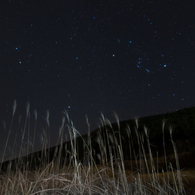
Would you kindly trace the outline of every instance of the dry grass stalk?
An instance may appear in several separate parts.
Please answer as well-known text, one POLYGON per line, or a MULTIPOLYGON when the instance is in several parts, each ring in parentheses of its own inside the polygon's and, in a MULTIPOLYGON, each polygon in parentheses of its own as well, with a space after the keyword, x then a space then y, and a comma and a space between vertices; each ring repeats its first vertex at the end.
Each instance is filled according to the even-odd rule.
MULTIPOLYGON (((101 124, 95 140, 98 145, 99 151, 95 151, 92 147, 92 142, 90 130, 90 124, 86 115, 86 120, 88 128, 88 134, 86 139, 83 138, 74 126, 68 115, 67 111, 63 112, 62 119, 62 124, 59 130, 59 138, 53 151, 53 156, 49 153, 47 148, 50 146, 48 138, 48 133, 50 125, 49 120, 49 111, 47 111, 46 121, 47 125, 42 138, 42 148, 40 158, 32 155, 26 159, 22 157, 22 146, 25 132, 27 127, 30 122, 30 104, 28 103, 26 109, 26 118, 22 134, 22 139, 19 152, 19 158, 14 161, 9 161, 6 172, 3 168, 3 163, 6 149, 11 130, 16 108, 16 102, 14 102, 12 117, 7 139, 1 162, 0 189, 0 194, 4 194, 8 195, 15 194, 29 194, 33 195, 38 194, 104 194, 157 194, 185 194, 185 190, 184 186, 188 185, 187 179, 195 183, 193 177, 195 173, 190 177, 186 171, 182 172, 179 165, 179 160, 175 144, 172 138, 172 129, 169 130, 174 151, 176 165, 177 169, 175 171, 171 163, 168 165, 164 137, 165 119, 162 124, 164 155, 164 161, 160 158, 153 158, 149 138, 148 129, 144 126, 145 136, 138 131, 139 126, 138 119, 135 120, 135 131, 140 154, 136 155, 131 135, 131 129, 127 125, 126 133, 128 137, 128 143, 130 159, 128 162, 124 160, 123 138, 121 132, 119 117, 114 113, 117 122, 118 131, 114 132, 112 125, 108 119, 106 119, 102 113, 100 120, 101 124), (63 145, 66 127, 70 137, 70 149, 67 144, 63 145), (83 145, 82 147, 78 147, 77 134, 81 137, 83 145), (82 148, 84 157, 80 160, 79 153, 82 148), (165 165, 165 169, 161 169, 162 160, 165 165), (144 147, 144 140, 146 140, 147 148, 144 147), (65 126, 65 117, 68 123, 65 126)), ((35 122, 33 144, 29 142, 34 148, 35 140, 35 136, 37 120, 37 113, 35 110, 35 122)), ((29 144, 27 150, 28 154, 31 148, 29 144)))

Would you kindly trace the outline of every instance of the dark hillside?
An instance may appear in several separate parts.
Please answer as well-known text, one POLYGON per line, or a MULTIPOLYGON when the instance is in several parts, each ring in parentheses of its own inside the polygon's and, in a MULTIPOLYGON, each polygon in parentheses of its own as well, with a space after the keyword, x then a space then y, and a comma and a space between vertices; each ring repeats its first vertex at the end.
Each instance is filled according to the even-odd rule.
MULTIPOLYGON (((90 135, 85 135, 81 137, 76 137, 77 158, 82 162, 87 162, 87 153, 91 146, 93 153, 94 160, 98 163, 98 155, 102 150, 102 148, 108 151, 110 147, 114 154, 115 147, 119 146, 121 141, 122 145, 122 149, 124 153, 124 160, 134 159, 136 154, 137 156, 140 150, 144 149, 139 147, 140 143, 142 144, 147 155, 148 152, 147 139, 144 129, 146 127, 150 142, 150 146, 152 151, 153 157, 156 157, 158 151, 158 157, 164 155, 163 146, 163 136, 162 127, 163 121, 165 121, 164 130, 164 134, 165 146, 167 155, 173 154, 173 146, 170 140, 170 127, 172 130, 172 136, 173 140, 176 144, 178 154, 179 153, 189 152, 193 153, 195 150, 195 106, 190 108, 185 108, 176 112, 139 118, 137 122, 133 119, 112 124, 105 120, 104 123, 105 125, 99 129, 94 130, 90 135), (132 151, 134 151, 134 155, 130 156, 130 146, 132 151), (112 142, 113 138, 115 140, 113 145, 112 142), (86 140, 84 145, 83 140, 86 140), (119 138, 121 134, 122 139, 119 138), (138 141, 140 142, 138 145, 138 141)), ((62 147, 58 146, 31 154, 26 157, 22 157, 22 164, 25 164, 31 160, 31 169, 32 169, 40 165, 43 166, 48 163, 55 160, 60 160, 62 166, 65 159, 71 159, 71 154, 73 149, 70 140, 69 142, 63 143, 62 147), (41 161, 39 160, 45 158, 41 161)), ((17 163, 18 164, 19 158, 11 161, 11 167, 14 169, 14 164, 17 163)), ((3 163, 2 170, 6 170, 8 165, 10 161, 8 161, 3 163)), ((110 157, 107 156, 108 162, 110 157)))

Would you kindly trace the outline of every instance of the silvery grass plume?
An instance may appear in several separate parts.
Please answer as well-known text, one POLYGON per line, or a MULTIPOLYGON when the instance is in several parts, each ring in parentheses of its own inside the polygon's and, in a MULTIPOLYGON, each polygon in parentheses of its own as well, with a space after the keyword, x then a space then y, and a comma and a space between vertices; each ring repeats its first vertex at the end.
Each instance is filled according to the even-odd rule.
MULTIPOLYGON (((27 128, 30 118, 30 103, 26 104, 26 118, 24 122, 24 126, 21 130, 22 139, 19 150, 19 160, 9 161, 6 171, 0 175, 0 194, 4 194, 9 195, 14 194, 18 195, 25 194, 29 194, 33 195, 38 194, 42 195, 55 194, 70 194, 74 195, 78 194, 111 195, 139 194, 143 195, 156 194, 160 195, 169 194, 185 194, 181 170, 180 171, 179 159, 176 146, 173 140, 171 127, 169 128, 172 145, 176 162, 176 171, 171 164, 166 162, 166 170, 159 171, 158 164, 152 153, 150 138, 150 131, 145 125, 141 133, 140 128, 139 120, 135 118, 134 126, 130 127, 128 124, 124 130, 119 120, 119 116, 115 113, 114 114, 116 125, 113 124, 101 113, 99 129, 95 132, 91 132, 90 125, 87 115, 86 116, 87 129, 88 131, 86 135, 81 135, 79 131, 74 125, 73 121, 70 119, 67 111, 62 111, 62 121, 58 133, 58 138, 54 147, 50 148, 50 140, 49 135, 50 130, 49 111, 46 111, 46 128, 43 128, 43 132, 40 136, 42 147, 40 151, 29 154, 33 149, 35 143, 37 128, 37 110, 34 111, 35 123, 34 128, 33 141, 28 140, 24 151, 23 146, 24 135, 26 131, 29 139, 29 129, 27 128), (66 141, 69 133, 70 140, 66 141), (21 155, 26 152, 26 156, 21 155), (127 160, 127 154, 129 155, 127 160)), ((8 146, 8 142, 16 109, 16 101, 14 101, 13 112, 3 155, 2 162, 5 155, 5 151, 8 146)), ((164 158, 167 161, 166 153, 164 132, 165 130, 165 119, 162 123, 164 158)))

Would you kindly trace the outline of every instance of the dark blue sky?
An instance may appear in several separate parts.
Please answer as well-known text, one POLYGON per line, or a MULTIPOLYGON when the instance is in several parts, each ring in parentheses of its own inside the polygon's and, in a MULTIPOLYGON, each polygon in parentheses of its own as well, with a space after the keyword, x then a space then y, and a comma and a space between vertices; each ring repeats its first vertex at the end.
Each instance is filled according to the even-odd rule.
MULTIPOLYGON (((73 0, 69 1, 63 0, 52 0, 15 1, 9 0, 1 3, 0 22, 1 26, 0 31, 0 112, 1 121, 6 120, 9 124, 11 120, 13 101, 17 99, 17 107, 15 121, 17 121, 20 113, 25 120, 25 105, 29 100, 31 107, 31 118, 35 109, 37 109, 39 123, 43 127, 37 130, 41 132, 45 125, 46 110, 50 110, 51 134, 55 134, 61 124, 61 111, 67 109, 76 127, 81 133, 86 132, 85 114, 88 115, 92 130, 96 129, 100 111, 104 113, 107 118, 114 122, 113 111, 118 114, 120 120, 125 120, 130 118, 172 112, 185 107, 195 106, 195 93, 193 87, 195 83, 195 19, 194 5, 187 1, 159 0, 143 0, 129 1, 113 0, 85 1, 73 0)), ((4 130, 1 137, 6 137, 4 130)))

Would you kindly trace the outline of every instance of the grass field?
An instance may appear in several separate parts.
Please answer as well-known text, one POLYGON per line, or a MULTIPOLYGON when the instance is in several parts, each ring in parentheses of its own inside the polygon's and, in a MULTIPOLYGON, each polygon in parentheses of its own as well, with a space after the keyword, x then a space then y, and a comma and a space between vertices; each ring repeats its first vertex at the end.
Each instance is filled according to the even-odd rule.
MULTIPOLYGON (((188 153, 178 154, 176 146, 172 137, 172 127, 169 128, 170 140, 174 151, 172 155, 167 155, 165 141, 162 144, 164 155, 160 157, 153 155, 147 127, 144 127, 144 134, 140 134, 138 130, 139 125, 138 120, 135 120, 135 128, 132 130, 136 133, 138 153, 132 141, 131 133, 132 129, 126 128, 126 135, 129 141, 127 148, 124 148, 123 142, 124 138, 121 134, 120 121, 115 113, 116 122, 118 126, 118 130, 114 131, 112 125, 109 120, 102 115, 100 121, 102 125, 97 132, 97 136, 92 140, 89 121, 86 119, 89 128, 88 133, 85 137, 80 135, 78 130, 75 128, 66 111, 62 115, 62 124, 59 130, 59 138, 56 146, 51 150, 47 148, 48 141, 46 133, 42 143, 42 150, 39 152, 33 152, 26 156, 22 156, 22 149, 20 149, 18 158, 4 162, 4 158, 11 130, 16 108, 16 102, 14 102, 12 119, 8 133, 8 137, 5 144, 4 154, 1 160, 0 189, 0 194, 4 195, 33 195, 37 194, 41 195, 58 194, 92 194, 96 195, 103 194, 160 194, 195 194, 195 170, 193 164, 195 158, 193 153, 188 153), (68 144, 64 143, 65 132, 69 132, 71 140, 68 144), (124 150, 129 152, 129 159, 125 158, 124 150), (93 148, 92 142, 96 142, 96 148, 93 148), (180 169, 185 166, 190 167, 190 169, 180 169), (78 142, 77 136, 83 141, 78 142)), ((26 121, 23 128, 23 132, 28 131, 28 117, 30 114, 30 105, 27 103, 26 112, 26 121)), ((162 137, 164 141, 164 135, 165 119, 162 123, 162 137)), ((46 122, 49 128, 49 115, 46 122)), ((34 144, 29 142, 29 148, 34 144)))

